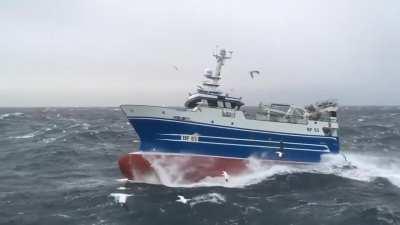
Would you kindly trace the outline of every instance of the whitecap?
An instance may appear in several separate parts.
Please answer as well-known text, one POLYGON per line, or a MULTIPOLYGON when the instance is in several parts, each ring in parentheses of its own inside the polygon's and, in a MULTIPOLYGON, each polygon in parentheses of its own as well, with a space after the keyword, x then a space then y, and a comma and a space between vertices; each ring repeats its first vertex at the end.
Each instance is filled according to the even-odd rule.
POLYGON ((192 198, 191 198, 189 202, 190 206, 194 206, 198 204, 205 203, 222 204, 226 202, 226 199, 224 195, 217 193, 213 192, 213 193, 204 194, 196 196, 192 198))
POLYGON ((86 123, 82 123, 81 125, 83 129, 88 130, 89 130, 90 124, 86 123))
POLYGON ((22 116, 25 114, 20 112, 19 112, 16 112, 12 113, 8 113, 2 114, 0 115, 0 119, 4 119, 10 117, 15 117, 22 116))
POLYGON ((13 137, 9 137, 9 138, 14 139, 27 139, 32 138, 41 133, 41 131, 39 130, 37 131, 36 131, 23 135, 13 137))
POLYGON ((325 164, 320 164, 326 166, 319 169, 321 172, 330 173, 343 177, 356 180, 365 181, 369 182, 379 177, 385 178, 395 185, 400 187, 400 159, 388 156, 389 157, 381 156, 376 156, 364 154, 350 153, 345 154, 349 162, 343 162, 338 155, 326 156, 324 160, 325 164), (350 164, 352 167, 352 169, 346 169, 346 165, 350 164))
POLYGON ((54 216, 65 218, 71 218, 71 216, 64 214, 60 214, 62 213, 58 214, 54 214, 54 216))
POLYGON ((11 137, 8 138, 12 139, 26 139, 33 138, 39 135, 41 135, 47 132, 52 130, 52 128, 45 128, 43 129, 44 128, 37 130, 27 134, 11 137))
POLYGON ((56 138, 46 138, 41 140, 43 141, 43 142, 47 144, 54 142, 54 141, 58 139, 56 138))

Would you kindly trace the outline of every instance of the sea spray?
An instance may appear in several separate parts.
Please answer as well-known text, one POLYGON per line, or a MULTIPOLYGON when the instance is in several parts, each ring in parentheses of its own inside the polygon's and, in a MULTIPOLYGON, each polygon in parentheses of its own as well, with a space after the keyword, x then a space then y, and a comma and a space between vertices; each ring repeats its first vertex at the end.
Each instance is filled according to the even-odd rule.
POLYGON ((186 179, 188 174, 192 173, 192 168, 187 166, 188 159, 183 158, 170 160, 172 159, 165 157, 150 160, 159 180, 151 179, 142 182, 154 184, 160 184, 171 187, 188 187, 186 188, 219 186, 230 188, 243 188, 247 186, 256 184, 271 178, 276 175, 295 173, 331 174, 342 177, 363 181, 370 181, 378 177, 382 177, 387 179, 392 183, 400 187, 400 159, 386 158, 378 157, 370 155, 364 155, 353 153, 349 153, 345 158, 341 155, 325 155, 320 163, 306 164, 298 164, 267 162, 254 158, 249 158, 248 163, 248 169, 237 175, 230 176, 229 181, 226 181, 223 176, 206 177, 196 182, 190 182, 186 179))

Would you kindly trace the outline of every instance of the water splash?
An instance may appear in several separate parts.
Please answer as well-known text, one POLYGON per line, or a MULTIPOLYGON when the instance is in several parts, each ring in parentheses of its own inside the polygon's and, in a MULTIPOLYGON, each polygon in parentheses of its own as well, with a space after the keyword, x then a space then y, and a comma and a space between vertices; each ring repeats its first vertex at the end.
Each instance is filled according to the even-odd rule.
POLYGON ((393 184, 400 187, 400 158, 390 157, 378 156, 356 153, 350 153, 346 155, 349 162, 352 167, 350 168, 347 167, 348 163, 342 161, 336 156, 331 156, 326 158, 320 167, 321 172, 330 173, 343 177, 351 179, 369 182, 379 177, 384 178, 388 180, 393 184))
POLYGON ((400 187, 400 159, 392 158, 387 158, 369 155, 363 155, 354 153, 346 154, 346 159, 341 155, 327 155, 323 157, 321 163, 315 164, 288 164, 266 163, 251 157, 248 162, 248 170, 238 175, 232 175, 227 182, 223 176, 207 177, 199 181, 191 183, 184 179, 186 174, 191 172, 189 167, 183 168, 179 165, 187 165, 185 161, 173 162, 161 158, 151 163, 157 174, 159 181, 153 178, 145 180, 145 183, 160 184, 171 187, 184 187, 188 188, 197 187, 205 187, 218 186, 230 188, 242 188, 247 186, 256 184, 269 179, 275 175, 299 173, 331 174, 345 178, 368 182, 380 177, 386 178, 393 184, 400 187))

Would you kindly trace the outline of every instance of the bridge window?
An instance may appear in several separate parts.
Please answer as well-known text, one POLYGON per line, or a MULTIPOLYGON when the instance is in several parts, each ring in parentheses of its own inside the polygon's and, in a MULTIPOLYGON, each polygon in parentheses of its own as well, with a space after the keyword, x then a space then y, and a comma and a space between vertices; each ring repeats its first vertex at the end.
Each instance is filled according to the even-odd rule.
POLYGON ((217 100, 213 100, 209 99, 207 101, 209 107, 218 107, 217 100))

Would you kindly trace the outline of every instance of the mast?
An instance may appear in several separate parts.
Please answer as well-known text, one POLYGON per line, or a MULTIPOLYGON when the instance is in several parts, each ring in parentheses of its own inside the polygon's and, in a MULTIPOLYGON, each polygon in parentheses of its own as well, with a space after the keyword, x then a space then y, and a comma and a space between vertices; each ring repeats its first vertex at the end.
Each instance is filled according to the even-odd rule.
POLYGON ((221 72, 222 66, 223 66, 226 59, 230 59, 231 57, 232 52, 229 52, 231 56, 227 56, 227 53, 225 49, 221 49, 219 53, 219 54, 212 55, 216 58, 217 62, 216 68, 214 72, 210 69, 206 69, 204 75, 210 81, 205 81, 203 82, 203 86, 205 90, 214 92, 218 92, 217 88, 220 86, 219 81, 221 78, 221 72))
POLYGON ((215 74, 218 78, 219 77, 221 76, 221 72, 222 66, 223 66, 226 59, 230 59, 232 54, 231 50, 230 52, 230 56, 227 56, 226 51, 225 49, 221 49, 219 53, 219 55, 215 54, 213 55, 217 60, 217 65, 215 70, 215 74))

